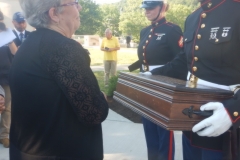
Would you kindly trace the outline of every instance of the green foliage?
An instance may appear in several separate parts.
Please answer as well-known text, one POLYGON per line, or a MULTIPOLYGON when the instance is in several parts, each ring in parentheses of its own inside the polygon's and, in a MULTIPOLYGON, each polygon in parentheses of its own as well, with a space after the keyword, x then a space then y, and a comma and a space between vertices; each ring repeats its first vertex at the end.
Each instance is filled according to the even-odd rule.
POLYGON ((170 0, 169 2, 172 4, 180 4, 190 7, 194 7, 198 6, 199 3, 198 0, 170 0))
MULTIPOLYGON (((139 38, 141 29, 147 26, 151 24, 150 23, 145 17, 144 13, 144 9, 141 9, 140 7, 142 0, 123 0, 120 2, 124 3, 123 9, 121 14, 120 17, 119 30, 125 35, 130 34, 128 33, 132 34, 133 40, 133 41, 138 42, 140 37, 139 38)), ((171 0, 170 9, 167 13, 167 17, 166 15, 167 20, 173 23, 178 24, 183 30, 185 20, 189 14, 191 14, 197 7, 198 1, 196 0, 171 0)))
POLYGON ((143 12, 144 10, 140 8, 140 7, 142 0, 126 0, 124 8, 122 8, 122 12, 120 16, 119 30, 125 35, 131 34, 132 36, 132 40, 136 42, 138 42, 140 38, 140 33, 141 29, 142 29, 150 24, 148 20, 145 17, 143 12))
POLYGON ((106 95, 109 96, 113 96, 113 93, 116 89, 117 82, 118 80, 118 76, 114 76, 110 78, 108 84, 107 92, 106 95))
MULTIPOLYGON (((113 80, 111 80, 112 81, 114 82, 110 82, 110 81, 111 78, 109 80, 109 87, 105 87, 104 80, 104 72, 102 71, 95 71, 94 74, 98 82, 98 84, 100 88, 100 90, 104 92, 104 94, 105 92, 107 96, 112 96, 114 91, 116 90, 116 86, 118 78, 118 76, 114 77, 113 80)), ((123 71, 124 72, 128 72, 130 71, 123 70, 121 71, 117 71, 117 75, 119 75, 119 73, 123 71)), ((139 70, 135 70, 137 71, 131 72, 134 73, 139 73, 139 70)))
POLYGON ((167 21, 171 22, 178 25, 182 28, 183 31, 184 29, 184 24, 187 17, 187 16, 191 14, 194 9, 193 7, 184 5, 182 4, 170 4, 170 7, 168 12, 167 13, 166 17, 167 21))
MULTIPOLYGON (((80 5, 81 4, 83 9, 80 13, 81 20, 81 24, 80 28, 76 32, 76 34, 85 35, 91 35, 98 34, 104 37, 104 32, 106 28, 111 28, 113 32, 113 35, 118 36, 125 36, 131 34, 133 42, 138 42, 140 37, 140 31, 151 23, 145 18, 144 9, 139 8, 143 0, 121 0, 120 2, 116 3, 100 5, 96 4, 94 0, 80 0, 80 5)), ((167 13, 166 19, 173 23, 178 24, 183 30, 185 20, 187 16, 199 6, 197 0, 169 0, 170 4, 170 9, 167 13)))
POLYGON ((102 71, 95 71, 94 74, 98 82, 98 84, 100 88, 100 90, 104 92, 105 94, 107 92, 107 88, 105 87, 104 80, 104 72, 102 71))
POLYGON ((79 29, 77 30, 75 34, 82 35, 92 35, 96 34, 99 28, 102 24, 102 20, 101 13, 99 6, 92 0, 80 0, 79 4, 80 3, 82 7, 82 11, 80 11, 81 25, 79 29))
POLYGON ((112 31, 114 36, 118 36, 120 35, 119 28, 119 24, 120 10, 119 6, 116 4, 105 4, 100 6, 101 16, 103 17, 102 20, 102 25, 103 26, 99 27, 98 34, 102 36, 104 35, 104 32, 106 28, 111 28, 112 31))

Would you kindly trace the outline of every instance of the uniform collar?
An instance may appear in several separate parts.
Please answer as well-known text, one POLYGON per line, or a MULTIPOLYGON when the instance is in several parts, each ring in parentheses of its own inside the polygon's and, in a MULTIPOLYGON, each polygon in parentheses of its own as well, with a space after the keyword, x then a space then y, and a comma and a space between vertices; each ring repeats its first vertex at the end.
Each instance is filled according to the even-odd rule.
POLYGON ((207 11, 212 10, 218 6, 222 3, 228 0, 203 0, 205 1, 201 2, 201 8, 205 11, 207 11))
POLYGON ((166 18, 164 16, 163 18, 156 22, 152 23, 152 27, 155 27, 162 24, 166 22, 166 18))

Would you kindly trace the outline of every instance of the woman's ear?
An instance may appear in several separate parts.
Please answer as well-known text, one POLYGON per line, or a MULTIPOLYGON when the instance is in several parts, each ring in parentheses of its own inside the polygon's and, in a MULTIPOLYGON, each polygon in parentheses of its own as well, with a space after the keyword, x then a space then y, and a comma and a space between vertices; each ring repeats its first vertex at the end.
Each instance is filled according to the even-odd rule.
POLYGON ((49 18, 50 16, 51 21, 53 21, 53 22, 58 24, 60 19, 59 20, 59 15, 55 7, 54 9, 53 6, 48 12, 49 18))

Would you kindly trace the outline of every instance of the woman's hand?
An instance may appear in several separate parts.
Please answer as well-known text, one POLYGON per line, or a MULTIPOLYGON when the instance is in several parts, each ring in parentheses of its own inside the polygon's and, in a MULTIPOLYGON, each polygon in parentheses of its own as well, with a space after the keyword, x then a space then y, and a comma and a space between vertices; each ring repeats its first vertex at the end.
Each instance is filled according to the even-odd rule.
POLYGON ((14 42, 13 41, 8 44, 10 50, 13 55, 15 55, 18 49, 18 48, 14 42))

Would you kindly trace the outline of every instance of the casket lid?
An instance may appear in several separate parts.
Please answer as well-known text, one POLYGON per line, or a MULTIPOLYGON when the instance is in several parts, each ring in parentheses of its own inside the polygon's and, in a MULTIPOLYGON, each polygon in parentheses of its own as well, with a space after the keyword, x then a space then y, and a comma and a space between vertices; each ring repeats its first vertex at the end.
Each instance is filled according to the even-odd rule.
POLYGON ((217 88, 210 86, 199 84, 198 84, 192 88, 193 87, 188 84, 191 82, 187 81, 181 80, 165 76, 157 75, 147 75, 135 73, 124 72, 120 72, 119 78, 126 79, 130 81, 133 81, 137 83, 141 83, 148 86, 152 86, 151 88, 155 86, 156 87, 162 88, 170 90, 174 92, 183 92, 205 94, 209 94, 222 95, 231 96, 235 93, 231 92, 233 91, 217 88))

